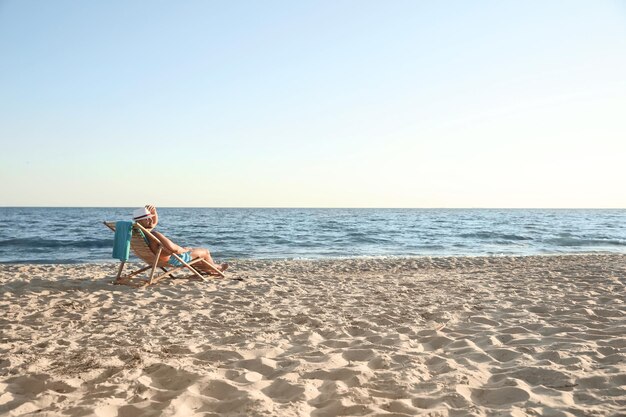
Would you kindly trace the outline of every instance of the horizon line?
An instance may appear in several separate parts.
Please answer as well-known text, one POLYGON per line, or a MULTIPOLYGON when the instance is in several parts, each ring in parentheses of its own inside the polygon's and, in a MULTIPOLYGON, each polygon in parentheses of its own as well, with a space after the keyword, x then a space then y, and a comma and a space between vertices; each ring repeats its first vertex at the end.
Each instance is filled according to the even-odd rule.
MULTIPOLYGON (((411 207, 401 206, 403 207, 381 206, 158 206, 159 208, 186 209, 382 209, 398 210, 403 209, 417 210, 421 209, 428 210, 626 210, 626 207, 488 207, 486 206, 482 207, 478 206, 472 207, 411 207)), ((99 208, 117 208, 124 209, 138 207, 136 206, 62 206, 36 205, 32 206, 12 205, 0 205, 0 208, 99 208)))

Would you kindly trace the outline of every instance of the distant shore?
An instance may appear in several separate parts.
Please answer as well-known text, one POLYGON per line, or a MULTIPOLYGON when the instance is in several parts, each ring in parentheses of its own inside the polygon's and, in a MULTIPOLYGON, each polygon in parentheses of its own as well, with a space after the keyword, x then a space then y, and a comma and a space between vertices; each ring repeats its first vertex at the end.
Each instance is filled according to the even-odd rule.
POLYGON ((305 261, 271 260, 235 260, 227 279, 208 282, 172 280, 156 287, 140 290, 111 284, 117 264, 0 264, 0 414, 79 415, 262 415, 309 416, 359 415, 407 416, 412 415, 619 415, 626 407, 626 255, 616 254, 533 256, 370 258, 305 261))

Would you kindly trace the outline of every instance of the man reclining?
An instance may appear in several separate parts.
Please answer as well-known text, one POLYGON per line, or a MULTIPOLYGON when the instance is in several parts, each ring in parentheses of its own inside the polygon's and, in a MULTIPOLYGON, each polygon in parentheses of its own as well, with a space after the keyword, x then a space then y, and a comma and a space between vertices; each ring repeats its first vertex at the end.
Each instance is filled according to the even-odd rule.
MULTIPOLYGON (((196 258, 202 258, 219 270, 223 272, 230 266, 225 262, 219 265, 214 262, 209 251, 204 248, 198 248, 182 247, 176 244, 159 232, 154 230, 158 223, 158 214, 155 206, 147 205, 144 207, 134 210, 133 216, 133 220, 151 232, 153 236, 160 241, 164 249, 160 255, 159 263, 166 262, 173 266, 182 266, 182 263, 170 254, 176 254, 186 263, 196 258)), ((202 262, 197 262, 193 267, 204 272, 215 275, 215 271, 202 262)), ((149 239, 149 246, 152 252, 156 255, 158 252, 158 243, 149 239)))

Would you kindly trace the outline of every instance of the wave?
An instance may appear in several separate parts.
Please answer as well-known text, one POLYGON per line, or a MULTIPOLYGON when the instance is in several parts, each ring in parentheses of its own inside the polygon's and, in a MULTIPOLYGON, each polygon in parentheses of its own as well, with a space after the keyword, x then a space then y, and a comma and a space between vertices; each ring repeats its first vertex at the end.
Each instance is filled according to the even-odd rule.
POLYGON ((36 259, 24 259, 4 260, 0 261, 0 264, 75 264, 88 263, 88 260, 80 259, 71 259, 57 258, 59 259, 53 258, 48 259, 42 258, 38 258, 36 259))
POLYGON ((12 239, 0 240, 0 247, 23 248, 112 248, 113 244, 113 239, 60 240, 36 238, 14 238, 12 239))
POLYGON ((626 246, 626 241, 622 240, 612 239, 591 239, 568 237, 561 237, 557 238, 548 239, 544 242, 555 246, 572 247, 597 246, 626 246))
POLYGON ((529 240, 533 240, 533 238, 527 236, 514 234, 510 234, 487 232, 474 232, 470 233, 465 233, 458 235, 463 238, 467 238, 487 240, 509 240, 518 241, 529 240))

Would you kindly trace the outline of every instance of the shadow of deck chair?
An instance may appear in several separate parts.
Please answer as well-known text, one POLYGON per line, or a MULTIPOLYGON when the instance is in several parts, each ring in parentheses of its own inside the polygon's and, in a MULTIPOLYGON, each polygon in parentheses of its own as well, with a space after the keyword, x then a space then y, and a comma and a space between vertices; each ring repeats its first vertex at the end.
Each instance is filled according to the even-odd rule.
MULTIPOLYGON (((174 272, 185 271, 191 273, 184 278, 198 278, 204 281, 207 281, 206 277, 200 273, 198 269, 194 268, 194 264, 203 263, 219 275, 225 277, 224 273, 202 258, 195 258, 186 263, 178 254, 172 254, 179 262, 181 266, 173 266, 167 261, 162 261, 160 258, 161 252, 165 250, 162 244, 153 234, 138 223, 133 223, 132 230, 130 248, 136 256, 148 265, 126 275, 122 275, 126 261, 121 261, 114 283, 135 286, 145 286, 152 285, 168 277, 173 277, 174 272), (157 254, 153 253, 148 244, 148 240, 157 243, 158 247, 157 254), (132 279, 143 273, 148 273, 148 279, 132 279), (156 275, 157 269, 163 271, 156 275)), ((115 232, 116 222, 103 222, 105 226, 115 232)))

